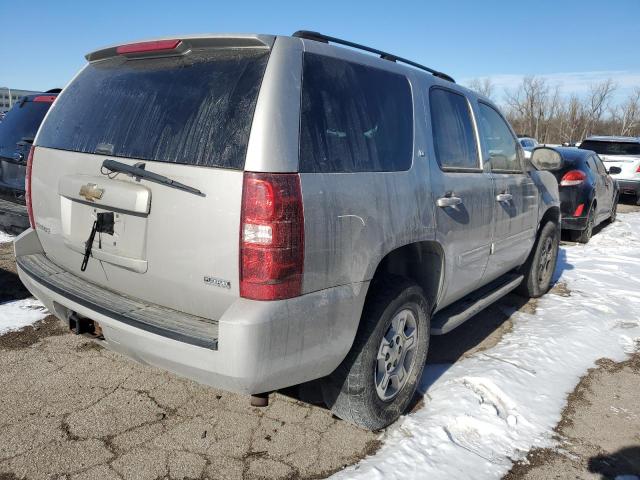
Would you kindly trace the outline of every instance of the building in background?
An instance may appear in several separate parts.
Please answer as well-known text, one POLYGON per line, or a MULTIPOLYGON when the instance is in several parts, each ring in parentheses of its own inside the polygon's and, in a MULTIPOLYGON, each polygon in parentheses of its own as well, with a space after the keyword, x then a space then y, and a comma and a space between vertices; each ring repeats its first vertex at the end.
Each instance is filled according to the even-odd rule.
POLYGON ((41 92, 16 89, 5 87, 0 87, 0 113, 6 112, 18 101, 24 96, 39 93, 41 92))

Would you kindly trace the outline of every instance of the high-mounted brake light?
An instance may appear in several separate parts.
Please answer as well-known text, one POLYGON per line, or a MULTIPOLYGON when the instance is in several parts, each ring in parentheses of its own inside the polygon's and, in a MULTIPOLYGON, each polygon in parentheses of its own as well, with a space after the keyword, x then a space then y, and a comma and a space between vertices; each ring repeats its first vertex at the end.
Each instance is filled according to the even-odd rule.
POLYGON ((301 295, 304 257, 304 218, 299 174, 273 174, 245 172, 243 186, 240 240, 240 295, 245 298, 260 300, 276 300, 294 297, 301 295))
POLYGON ((39 102, 52 103, 56 100, 56 95, 42 95, 35 97, 32 102, 39 102))
POLYGON ((116 49, 117 54, 131 54, 151 52, 162 51, 168 51, 176 49, 181 42, 181 40, 165 40, 141 42, 118 46, 116 49))
POLYGON ((586 174, 579 170, 570 170, 563 176, 560 182, 559 186, 574 186, 582 184, 586 179, 586 174))
POLYGON ((26 168, 25 181, 25 195, 27 211, 30 224, 31 228, 35 229, 35 222, 32 204, 32 176, 33 160, 35 148, 36 147, 32 146, 29 151, 26 168))

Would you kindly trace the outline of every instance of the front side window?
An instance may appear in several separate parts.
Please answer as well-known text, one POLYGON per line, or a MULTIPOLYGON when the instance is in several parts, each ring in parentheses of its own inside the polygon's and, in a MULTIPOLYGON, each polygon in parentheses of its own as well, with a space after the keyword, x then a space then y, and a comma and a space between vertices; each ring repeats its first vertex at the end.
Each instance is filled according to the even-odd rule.
POLYGON ((596 165, 598 171, 601 175, 605 175, 607 173, 605 168, 600 158, 596 155, 597 156, 593 156, 594 161, 596 165))
POLYGON ((430 102, 431 118, 434 146, 437 160, 442 169, 479 169, 476 139, 471 118, 470 108, 467 99, 463 95, 447 90, 439 88, 435 88, 430 91, 430 102))
POLYGON ((519 151, 516 140, 507 124, 500 114, 493 108, 483 103, 479 103, 479 118, 480 130, 483 143, 489 155, 489 160, 492 171, 521 171, 522 169, 519 151))
POLYGON ((300 171, 316 173, 402 171, 411 168, 413 146, 413 111, 409 81, 402 75, 321 55, 306 53, 304 57, 300 132, 300 171))

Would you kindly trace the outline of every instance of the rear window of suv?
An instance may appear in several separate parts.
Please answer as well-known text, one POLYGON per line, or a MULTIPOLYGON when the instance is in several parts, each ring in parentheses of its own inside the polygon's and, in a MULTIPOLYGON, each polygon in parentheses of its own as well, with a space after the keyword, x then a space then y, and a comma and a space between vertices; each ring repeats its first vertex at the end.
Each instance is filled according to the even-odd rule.
POLYGON ((51 106, 51 102, 35 102, 28 100, 22 100, 17 103, 7 114, 5 118, 0 124, 0 155, 11 157, 15 151, 17 143, 25 140, 32 142, 45 115, 51 106))
POLYGON ((267 50, 247 49, 206 50, 202 49, 184 56, 127 60, 120 56, 88 64, 65 90, 52 110, 39 135, 38 146, 94 154, 204 166, 243 169, 251 124, 259 90, 268 58, 267 50))
POLYGON ((594 151, 599 154, 606 155, 640 155, 640 143, 626 142, 615 142, 603 141, 587 140, 582 142, 579 148, 581 149, 594 151))
POLYGON ((371 172, 408 170, 411 166, 413 146, 413 115, 411 91, 407 78, 395 73, 307 52, 304 57, 302 92, 300 145, 300 171, 329 173, 342 172, 371 172))

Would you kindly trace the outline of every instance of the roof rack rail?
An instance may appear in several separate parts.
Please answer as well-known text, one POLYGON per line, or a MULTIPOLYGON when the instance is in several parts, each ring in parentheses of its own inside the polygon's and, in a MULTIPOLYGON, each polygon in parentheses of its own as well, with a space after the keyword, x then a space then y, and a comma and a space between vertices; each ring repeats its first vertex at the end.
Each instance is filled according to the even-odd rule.
POLYGON ((455 83, 455 80, 450 76, 446 74, 401 57, 379 50, 359 44, 338 38, 325 35, 318 32, 302 30, 295 32, 292 36, 294 37, 316 41, 324 43, 334 43, 366 51, 378 55, 383 59, 394 62, 400 62, 428 72, 437 77, 455 83))

